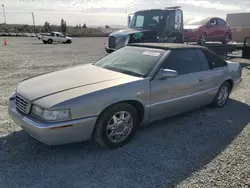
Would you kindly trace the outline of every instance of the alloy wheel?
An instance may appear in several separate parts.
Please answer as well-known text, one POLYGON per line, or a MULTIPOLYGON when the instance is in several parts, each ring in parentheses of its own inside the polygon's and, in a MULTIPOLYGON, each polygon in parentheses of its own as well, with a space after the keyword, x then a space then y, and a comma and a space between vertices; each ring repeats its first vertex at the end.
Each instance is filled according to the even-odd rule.
POLYGON ((108 122, 107 128, 106 129, 106 133, 109 140, 114 143, 119 143, 125 140, 129 135, 133 128, 133 119, 130 113, 126 111, 121 111, 112 116, 108 122))
POLYGON ((219 106, 223 106, 226 102, 228 98, 229 94, 229 91, 227 86, 223 86, 220 90, 217 100, 218 100, 218 104, 219 106))

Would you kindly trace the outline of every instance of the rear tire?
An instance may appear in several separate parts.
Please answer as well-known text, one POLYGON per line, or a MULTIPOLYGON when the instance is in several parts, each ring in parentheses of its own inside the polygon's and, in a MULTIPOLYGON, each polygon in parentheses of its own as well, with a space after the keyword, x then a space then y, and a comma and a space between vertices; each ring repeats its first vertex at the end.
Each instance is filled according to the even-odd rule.
POLYGON ((52 38, 51 40, 50 38, 48 41, 48 44, 52 44, 53 42, 52 38))
POLYGON ((229 33, 226 33, 224 37, 224 41, 223 39, 222 44, 227 44, 231 41, 231 37, 229 33))
POLYGON ((202 33, 198 42, 199 45, 203 45, 206 44, 207 38, 207 37, 206 33, 202 33))
POLYGON ((130 142, 130 141, 134 136, 139 125, 139 120, 137 112, 134 107, 126 103, 120 103, 118 104, 117 104, 107 108, 100 116, 96 124, 94 135, 94 137, 97 143, 103 147, 113 149, 123 146, 130 142))
POLYGON ((221 108, 225 106, 227 102, 231 91, 231 87, 229 83, 228 82, 224 82, 220 87, 212 103, 212 106, 215 108, 221 108))

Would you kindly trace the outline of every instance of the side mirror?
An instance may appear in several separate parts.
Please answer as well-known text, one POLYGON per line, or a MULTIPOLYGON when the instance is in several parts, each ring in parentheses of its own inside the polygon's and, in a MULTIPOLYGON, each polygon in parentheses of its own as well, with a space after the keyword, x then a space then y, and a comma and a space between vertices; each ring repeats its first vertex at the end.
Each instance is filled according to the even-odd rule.
POLYGON ((178 75, 177 71, 168 69, 160 69, 159 74, 159 79, 172 78, 179 76, 178 75))

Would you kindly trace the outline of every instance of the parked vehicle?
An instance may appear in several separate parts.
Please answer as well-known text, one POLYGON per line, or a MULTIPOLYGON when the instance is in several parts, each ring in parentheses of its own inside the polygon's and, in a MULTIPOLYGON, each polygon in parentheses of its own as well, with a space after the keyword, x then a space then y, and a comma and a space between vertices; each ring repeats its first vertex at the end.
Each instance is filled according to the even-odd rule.
POLYGON ((123 47, 131 43, 159 42, 182 43, 184 42, 183 31, 183 13, 179 6, 176 7, 166 7, 163 9, 159 9, 143 10, 135 12, 136 13, 129 14, 128 19, 128 28, 114 32, 110 34, 108 39, 105 44, 105 49, 108 54, 123 47))
MULTIPOLYGON (((239 50, 243 50, 243 45, 227 44, 232 38, 230 30, 230 26, 226 23, 223 30, 224 34, 222 34, 222 30, 217 28, 222 28, 217 26, 213 26, 213 22, 209 24, 205 27, 207 31, 214 29, 219 29, 215 31, 215 39, 210 37, 210 32, 204 34, 199 32, 204 30, 200 29, 196 30, 197 25, 193 25, 188 28, 187 24, 186 27, 185 32, 184 32, 183 13, 180 7, 167 7, 163 9, 142 10, 128 15, 128 28, 114 32, 110 34, 107 41, 105 41, 105 50, 107 53, 111 53, 132 43, 158 42, 171 43, 182 43, 190 41, 197 42, 201 45, 205 46, 216 53, 224 59, 227 59, 227 54, 239 50), (218 40, 226 44, 205 43, 209 40, 218 40), (217 38, 217 33, 221 36, 217 38), (184 33, 185 35, 186 39, 184 41, 184 33), (209 37, 206 37, 208 33, 209 37)), ((223 26, 224 20, 217 18, 220 20, 217 23, 223 26)))
POLYGON ((42 39, 43 34, 44 35, 51 36, 51 33, 41 33, 37 35, 37 36, 39 40, 42 39))
POLYGON ((72 39, 71 37, 67 37, 65 34, 58 32, 53 32, 49 35, 41 35, 41 38, 44 44, 52 44, 53 42, 68 43, 72 43, 72 39))
POLYGON ((42 75, 25 80, 18 85, 16 90, 9 98, 9 113, 14 121, 33 137, 48 145, 63 144, 88 140, 93 136, 100 145, 111 148, 116 148, 125 145, 131 140, 140 124, 147 124, 159 119, 171 116, 178 113, 209 104, 219 108, 225 105, 232 90, 236 88, 241 81, 242 70, 240 64, 223 60, 205 47, 179 44, 148 43, 132 44, 113 53, 92 64, 83 65, 42 75))
POLYGON ((224 20, 220 18, 214 17, 210 18, 208 18, 198 21, 195 22, 191 20, 191 21, 184 25, 184 38, 185 42, 197 42, 202 45, 206 43, 207 42, 211 42, 218 41, 224 43, 222 44, 226 44, 232 40, 232 34, 230 29, 230 25, 224 20))

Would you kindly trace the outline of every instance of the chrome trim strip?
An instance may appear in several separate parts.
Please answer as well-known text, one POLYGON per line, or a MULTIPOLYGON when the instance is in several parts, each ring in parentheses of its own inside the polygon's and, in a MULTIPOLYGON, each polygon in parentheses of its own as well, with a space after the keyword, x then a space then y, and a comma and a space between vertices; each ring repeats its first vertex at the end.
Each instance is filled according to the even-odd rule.
POLYGON ((184 96, 176 98, 171 99, 164 101, 158 102, 151 104, 151 107, 157 105, 166 103, 171 102, 178 100, 181 100, 182 99, 191 97, 199 95, 204 93, 218 89, 220 87, 216 87, 214 88, 213 88, 203 91, 192 94, 191 94, 184 96))

